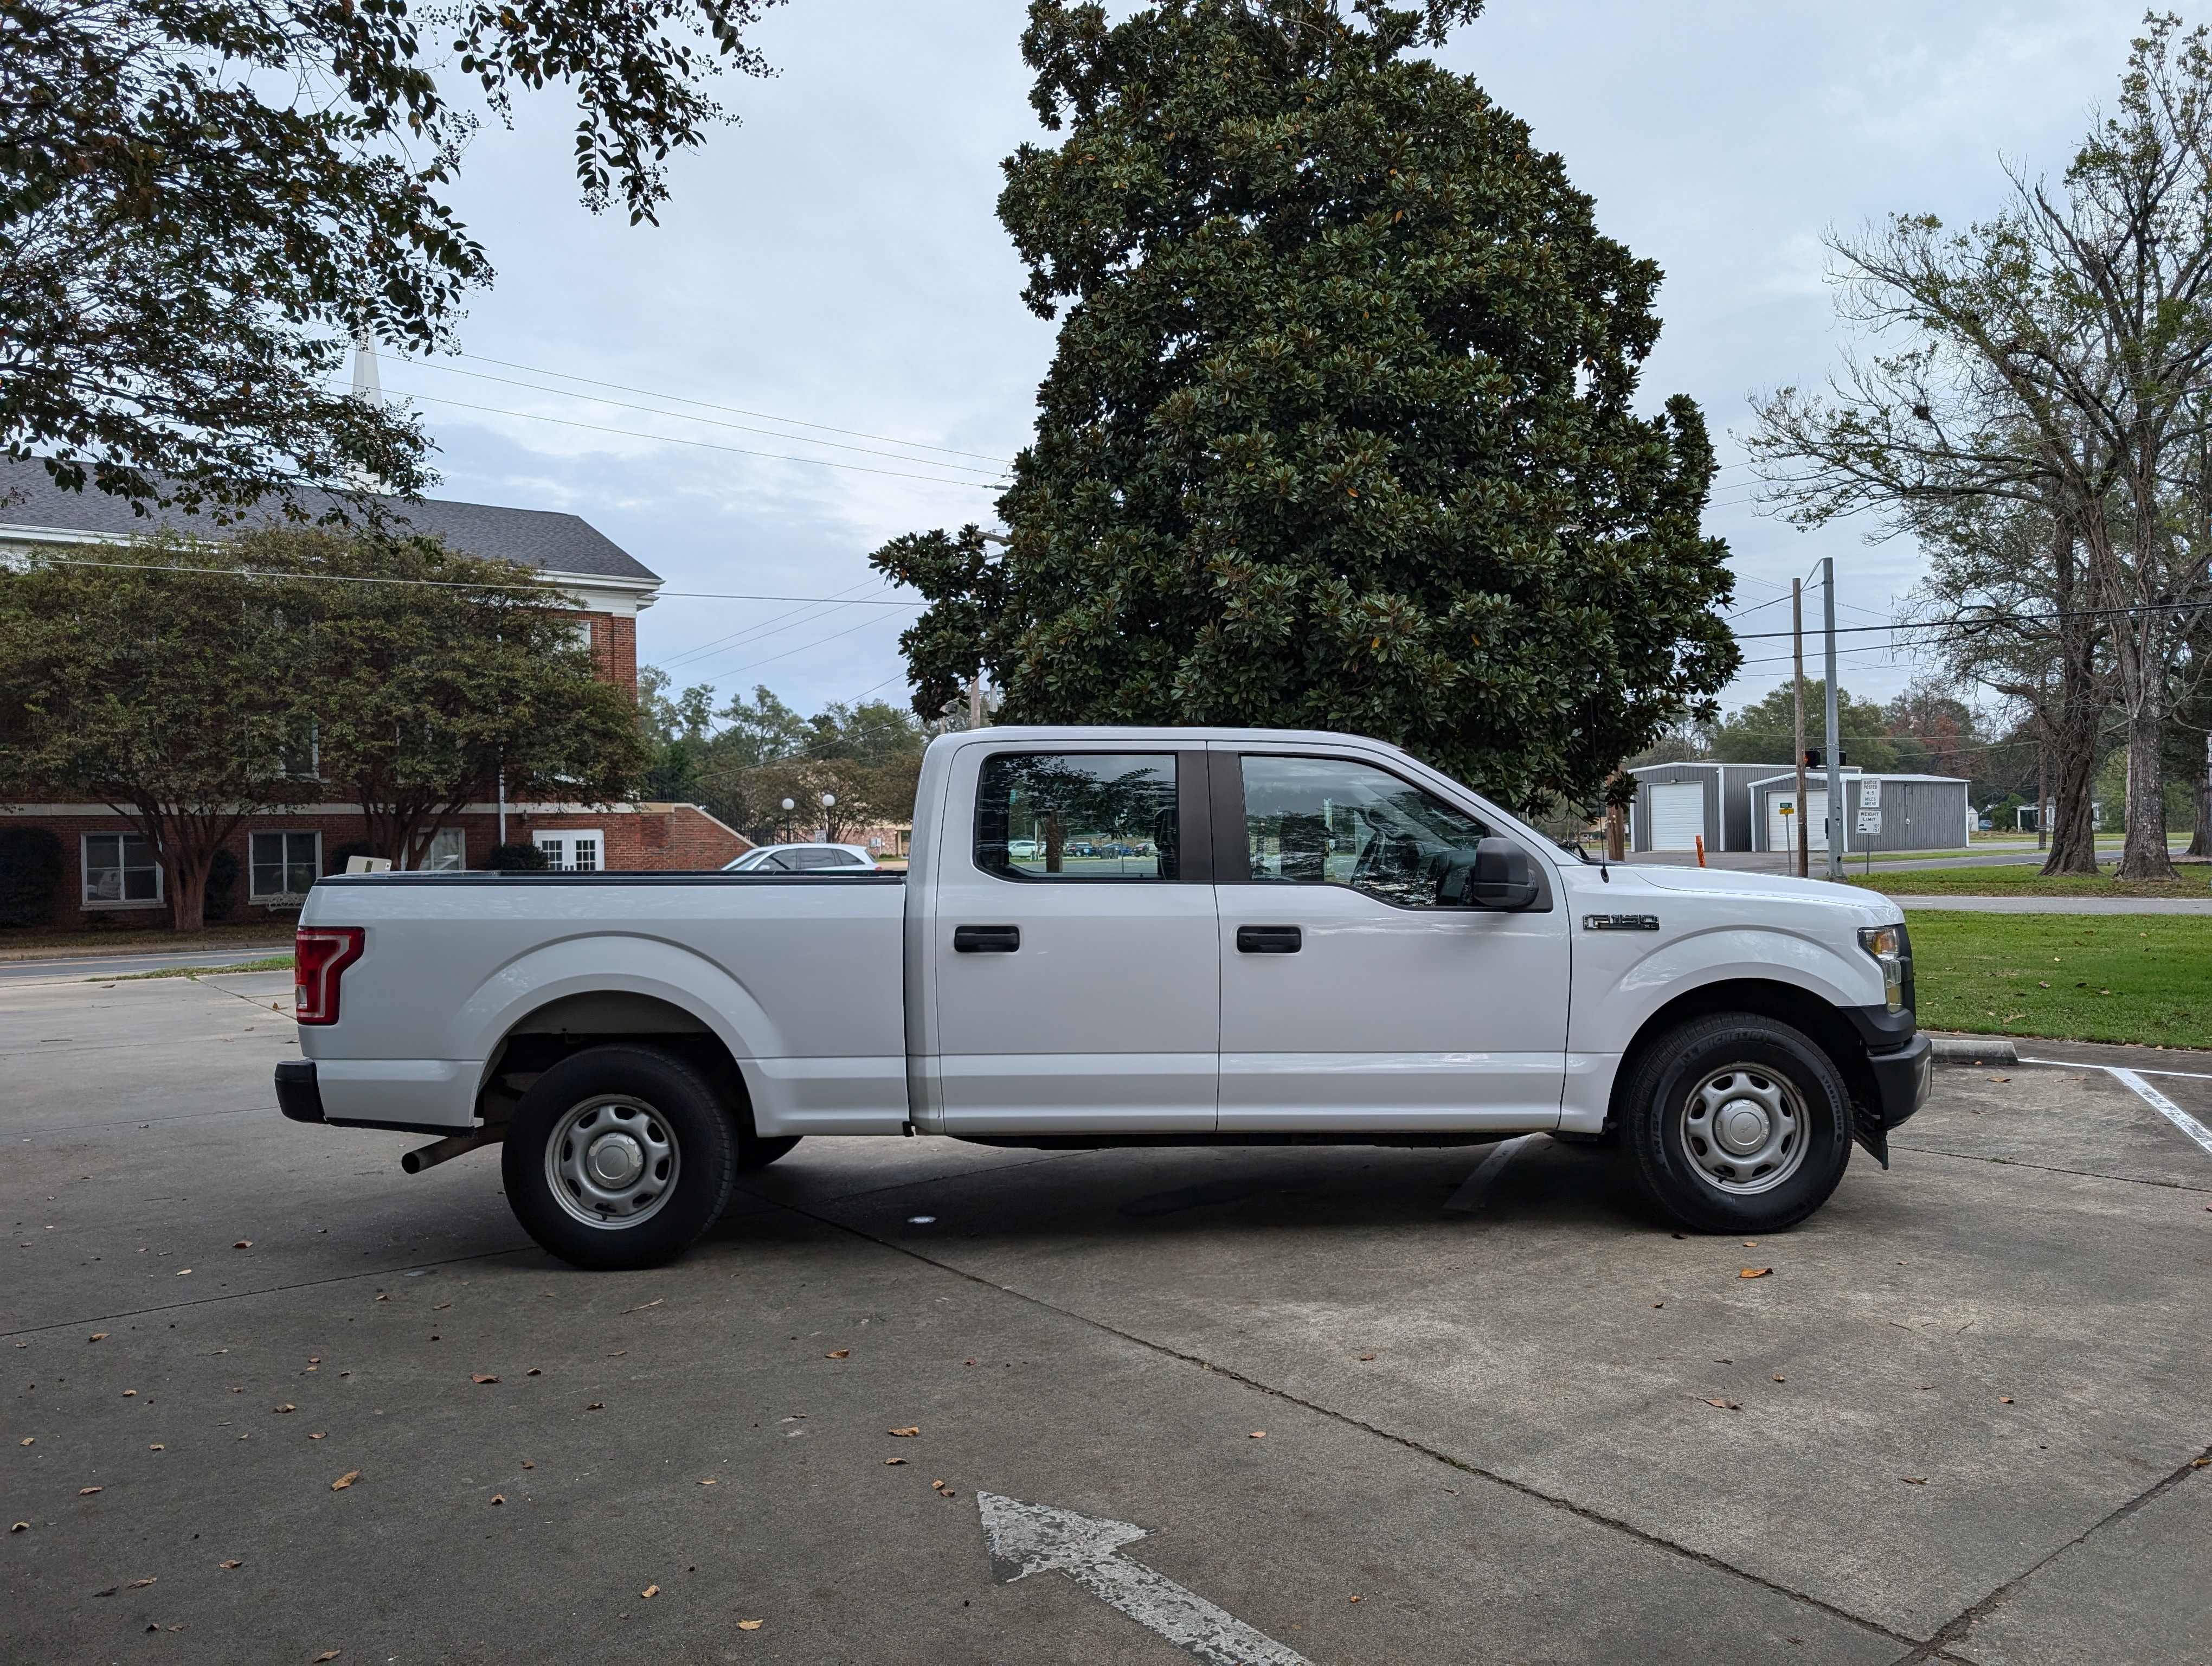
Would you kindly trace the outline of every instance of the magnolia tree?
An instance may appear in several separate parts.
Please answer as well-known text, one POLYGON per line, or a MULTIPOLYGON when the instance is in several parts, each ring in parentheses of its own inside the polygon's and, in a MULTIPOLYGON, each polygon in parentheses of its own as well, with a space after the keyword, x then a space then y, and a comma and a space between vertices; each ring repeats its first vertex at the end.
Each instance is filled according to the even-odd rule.
POLYGON ((1324 0, 1165 0, 1115 24, 1102 8, 1034 0, 1024 44, 1039 117, 1061 140, 1010 157, 999 212, 1029 271, 1028 305, 1061 325, 1030 446, 1000 505, 1005 547, 975 527, 897 538, 872 559, 931 603, 903 639, 921 714, 933 719, 980 673, 1003 692, 1002 720, 1298 725, 1381 735, 1518 805, 1598 799, 1615 763, 1685 713, 1704 714, 1739 661, 1717 609, 1731 594, 1723 546, 1698 525, 1714 465, 1701 414, 1686 397, 1647 416, 1635 410, 1639 368, 1656 338, 1658 269, 1595 230, 1592 202, 1475 82, 1412 54, 1477 8, 1440 2, 1419 11, 1324 0))

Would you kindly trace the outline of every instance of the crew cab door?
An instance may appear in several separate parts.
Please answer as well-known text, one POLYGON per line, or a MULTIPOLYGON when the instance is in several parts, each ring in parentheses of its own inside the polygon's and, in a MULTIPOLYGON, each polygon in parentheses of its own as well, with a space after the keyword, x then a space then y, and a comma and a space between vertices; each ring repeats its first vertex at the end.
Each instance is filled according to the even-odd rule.
POLYGON ((1005 749, 963 748, 949 784, 949 805, 974 806, 969 826, 950 815, 938 849, 933 942, 938 1085, 945 1133, 1206 1132, 1214 1128, 1220 996, 1215 911, 1206 852, 1185 853, 1183 829, 1205 826, 1206 753, 1164 748, 1011 745, 1005 749))
POLYGON ((1349 756, 1296 755, 1217 744, 1211 756, 1222 988, 1220 1130, 1456 1131, 1556 1126, 1563 1093, 1569 988, 1569 921, 1547 875, 1535 909, 1511 913, 1441 903, 1438 877, 1448 856, 1492 832, 1472 812, 1373 763, 1349 756))

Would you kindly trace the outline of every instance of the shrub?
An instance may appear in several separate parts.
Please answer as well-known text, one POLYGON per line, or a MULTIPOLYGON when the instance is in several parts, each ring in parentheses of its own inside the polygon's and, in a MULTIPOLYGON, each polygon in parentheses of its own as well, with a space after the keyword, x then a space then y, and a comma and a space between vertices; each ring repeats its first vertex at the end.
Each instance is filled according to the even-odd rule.
POLYGON ((547 853, 532 842, 510 842, 495 847, 489 854, 486 866, 491 871, 503 872, 540 871, 548 868, 550 861, 547 853))

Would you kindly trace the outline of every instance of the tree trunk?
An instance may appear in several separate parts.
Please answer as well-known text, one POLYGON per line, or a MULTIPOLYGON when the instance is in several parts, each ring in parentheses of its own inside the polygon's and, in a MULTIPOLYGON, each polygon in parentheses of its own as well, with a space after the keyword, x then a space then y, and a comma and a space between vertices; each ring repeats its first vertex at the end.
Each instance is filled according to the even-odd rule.
POLYGON ((2052 599, 2058 618, 2060 672, 2056 708, 2044 714, 2051 784, 2051 842, 2042 873, 2046 875, 2095 875, 2097 872, 2093 800, 2102 692, 2094 661, 2098 625, 2079 613, 2077 541, 2070 523, 2061 514, 2054 539, 2052 599))
MULTIPOLYGON (((2166 693, 2162 662, 2144 654, 2139 641, 2130 645, 2125 657, 2136 662, 2129 677, 2136 685, 2129 690, 2124 843, 2118 877, 2129 879, 2161 880, 2177 879, 2169 854, 2164 787, 2163 745, 2166 727, 2166 693)), ((2134 627, 2133 622, 2123 622, 2118 635, 2127 635, 2134 627)))

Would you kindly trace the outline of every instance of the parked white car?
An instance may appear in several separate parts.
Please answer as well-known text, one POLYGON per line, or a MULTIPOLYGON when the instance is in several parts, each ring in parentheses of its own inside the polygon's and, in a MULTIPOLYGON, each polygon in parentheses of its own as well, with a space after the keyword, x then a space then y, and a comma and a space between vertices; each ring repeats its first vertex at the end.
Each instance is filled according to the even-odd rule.
POLYGON ((874 854, 864 848, 852 844, 814 842, 760 846, 724 866, 723 873, 853 871, 872 870, 877 866, 874 854))
POLYGON ((1652 1202, 1688 1228, 1753 1235, 1800 1221, 1833 1192, 1856 1140, 1887 1164, 1887 1137, 1926 1097, 1930 1045, 1916 1030, 1910 942, 1894 901, 1844 885, 1730 871, 1601 865, 1563 850, 1480 797, 1388 744, 1325 733, 1004 727, 942 735, 923 759, 908 872, 395 873, 326 877, 308 895, 296 944, 301 1058, 276 1067, 279 1104, 293 1120, 446 1135, 406 1158, 410 1171, 483 1145, 501 1146, 504 1189, 522 1225, 551 1253, 589 1268, 648 1266, 678 1254, 720 1215, 738 1171, 778 1159, 805 1135, 941 1134, 1012 1146, 1260 1144, 1474 1145, 1534 1130, 1613 1145, 1652 1202), (1062 861, 1077 845, 1128 854, 1062 861))

